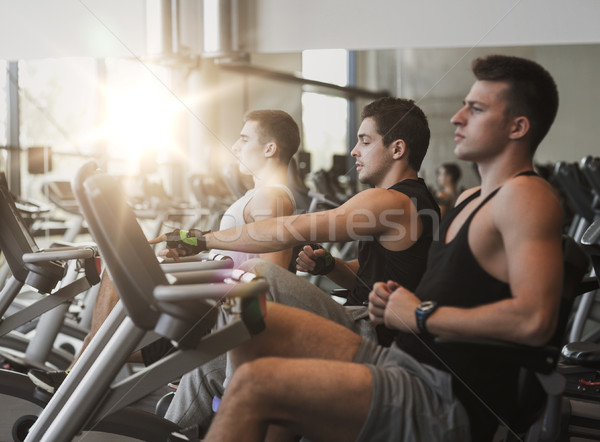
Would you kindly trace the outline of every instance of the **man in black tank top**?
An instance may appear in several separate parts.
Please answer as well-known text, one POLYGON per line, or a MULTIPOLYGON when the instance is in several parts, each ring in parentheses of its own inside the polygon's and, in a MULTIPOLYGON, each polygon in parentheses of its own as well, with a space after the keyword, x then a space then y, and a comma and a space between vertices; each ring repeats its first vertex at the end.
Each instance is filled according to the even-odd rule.
POLYGON ((512 368, 500 375, 496 362, 488 361, 473 353, 447 354, 433 345, 431 336, 500 339, 534 346, 543 344, 551 337, 557 318, 562 278, 561 228, 563 219, 558 197, 547 182, 529 174, 533 167, 533 153, 553 123, 558 104, 558 94, 552 77, 537 63, 514 57, 492 56, 474 61, 473 70, 477 78, 462 107, 450 121, 455 125, 456 157, 477 163, 482 180, 481 187, 464 192, 442 226, 440 238, 432 247, 426 272, 414 293, 391 281, 378 282, 369 296, 369 313, 372 320, 400 331, 397 341, 389 348, 378 346, 329 321, 300 310, 274 304, 269 305, 266 330, 232 353, 237 369, 207 437, 206 441, 262 440, 268 430, 274 422, 315 440, 398 441, 490 441, 498 421, 510 411, 510 392, 517 387, 512 368))
MULTIPOLYGON (((353 307, 350 320, 346 323, 346 312, 340 320, 356 331, 353 318, 368 320, 366 309, 369 292, 375 282, 393 278, 412 290, 416 288, 426 267, 427 254, 440 218, 438 205, 418 173, 429 144, 430 133, 426 116, 412 100, 388 97, 376 100, 363 108, 362 122, 357 135, 358 141, 350 155, 355 158, 359 181, 372 187, 359 193, 337 208, 329 210, 250 223, 237 228, 205 234, 202 238, 204 245, 209 248, 257 253, 266 253, 298 246, 304 246, 296 260, 297 270, 324 275, 340 286, 349 290, 347 307, 353 307), (309 243, 330 242, 344 242, 359 240, 359 258, 348 262, 332 257, 323 249, 313 249, 309 243)), ((269 264, 250 261, 243 268, 266 278, 271 287, 270 300, 305 309, 337 321, 339 305, 320 289, 318 296, 309 296, 299 277, 283 274, 269 264)), ((386 332, 381 325, 379 334, 381 343, 389 345, 393 339, 393 333, 386 332)), ((170 248, 162 252, 167 256, 181 255, 182 249, 170 248)), ((164 235, 150 242, 159 242, 167 239, 164 235)))
MULTIPOLYGON (((396 333, 382 325, 375 327, 367 316, 368 295, 375 282, 394 278, 414 291, 426 268, 427 254, 440 219, 438 206, 418 172, 429 143, 429 130, 426 116, 412 100, 387 97, 372 102, 363 109, 362 122, 357 135, 358 141, 351 153, 356 161, 359 181, 373 187, 354 196, 340 207, 330 210, 282 218, 277 221, 248 224, 242 228, 205 235, 203 239, 208 247, 261 253, 298 246, 304 246, 296 261, 298 270, 325 275, 340 286, 349 290, 348 302, 343 307, 329 295, 306 279, 263 260, 249 260, 239 268, 263 277, 269 284, 268 300, 308 311, 336 322, 363 336, 390 346, 396 333), (306 243, 322 242, 343 242, 359 239, 358 259, 347 261, 324 255, 324 249, 315 250, 306 243)), ((218 367, 212 362, 183 378, 176 396, 166 416, 184 426, 205 422, 207 417, 197 403, 209 394, 221 396, 225 366, 218 367)), ((178 253, 178 250, 167 250, 165 254, 178 253)))

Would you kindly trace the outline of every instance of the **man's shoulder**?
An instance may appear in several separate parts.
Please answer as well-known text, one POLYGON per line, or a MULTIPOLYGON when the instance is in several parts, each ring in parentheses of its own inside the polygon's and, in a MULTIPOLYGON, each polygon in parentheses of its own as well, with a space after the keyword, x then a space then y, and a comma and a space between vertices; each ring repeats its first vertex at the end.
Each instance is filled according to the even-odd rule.
POLYGON ((371 188, 362 191, 353 196, 349 201, 358 202, 368 202, 376 206, 382 206, 382 210, 393 201, 397 205, 411 204, 410 198, 407 194, 390 188, 371 188))
POLYGON ((259 187, 255 188, 252 197, 254 199, 275 199, 283 197, 290 199, 291 192, 286 186, 280 185, 275 186, 267 186, 259 187))
POLYGON ((254 212, 262 212, 268 210, 278 210, 276 217, 277 216, 289 215, 295 206, 293 196, 285 190, 283 186, 267 186, 263 187, 255 188, 246 206, 246 211, 250 211, 253 218, 255 216, 254 212), (278 213, 281 209, 282 213, 278 213))
POLYGON ((492 199, 493 214, 498 221, 513 224, 518 220, 519 225, 532 224, 553 224, 562 221, 562 210, 558 194, 551 184, 539 177, 520 176, 510 180, 502 186, 496 198, 492 199))
POLYGON ((498 201, 504 203, 524 201, 534 202, 542 201, 547 203, 558 202, 558 194, 555 188, 547 181, 541 177, 523 176, 518 176, 506 182, 499 191, 498 201))

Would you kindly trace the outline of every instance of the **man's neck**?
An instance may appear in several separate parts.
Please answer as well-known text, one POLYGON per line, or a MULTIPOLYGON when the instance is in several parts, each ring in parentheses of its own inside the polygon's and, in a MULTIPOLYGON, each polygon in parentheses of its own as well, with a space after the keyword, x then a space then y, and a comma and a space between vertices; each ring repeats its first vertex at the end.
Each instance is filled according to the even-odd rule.
POLYGON ((478 168, 481 178, 481 194, 484 196, 490 193, 510 179, 520 173, 529 170, 533 170, 533 160, 528 156, 523 155, 519 156, 510 156, 507 155, 495 158, 491 161, 482 163, 478 163, 478 168))
POLYGON ((263 168, 254 175, 254 180, 255 188, 272 186, 277 185, 287 185, 287 165, 285 166, 281 164, 266 164, 263 168))
POLYGON ((407 169, 402 169, 399 173, 391 174, 386 175, 378 184, 375 184, 375 187, 388 188, 399 182, 408 179, 418 180, 418 172, 410 168, 405 168, 407 169))

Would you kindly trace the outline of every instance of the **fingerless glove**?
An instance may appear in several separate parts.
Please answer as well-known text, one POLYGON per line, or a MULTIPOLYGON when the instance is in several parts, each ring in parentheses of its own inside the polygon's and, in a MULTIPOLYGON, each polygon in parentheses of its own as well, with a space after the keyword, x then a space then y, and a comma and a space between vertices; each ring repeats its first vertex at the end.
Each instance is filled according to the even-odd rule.
POLYGON ((322 249, 326 252, 323 255, 319 256, 315 259, 315 268, 309 273, 316 275, 325 275, 329 273, 334 269, 335 265, 335 259, 330 253, 327 249, 323 248, 320 244, 310 244, 313 250, 322 249))
POLYGON ((177 229, 167 234, 166 233, 167 247, 171 249, 175 249, 185 252, 185 256, 194 255, 206 250, 207 250, 206 242, 203 235, 211 231, 202 231, 197 229, 183 230, 177 229))

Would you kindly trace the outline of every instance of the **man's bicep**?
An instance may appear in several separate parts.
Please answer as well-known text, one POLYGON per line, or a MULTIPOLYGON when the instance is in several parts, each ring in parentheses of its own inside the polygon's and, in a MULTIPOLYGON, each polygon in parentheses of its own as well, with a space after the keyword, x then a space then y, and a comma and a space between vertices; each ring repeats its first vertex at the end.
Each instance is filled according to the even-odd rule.
POLYGON ((407 196, 399 192, 382 189, 369 189, 356 195, 338 208, 331 210, 332 216, 330 217, 335 226, 338 236, 337 240, 343 241, 368 239, 399 230, 404 231, 408 228, 402 224, 411 218, 409 214, 412 204, 407 196))
POLYGON ((561 247, 562 227, 562 210, 557 198, 545 185, 538 182, 532 182, 512 187, 498 199, 499 205, 494 208, 494 217, 503 240, 510 277, 518 275, 523 279, 537 280, 539 284, 546 284, 540 279, 553 280, 562 274, 562 251, 561 247), (527 272, 537 272, 527 279, 527 272))
POLYGON ((560 236, 539 236, 517 241, 512 245, 507 244, 507 252, 509 283, 514 292, 520 287, 527 287, 527 292, 558 293, 562 285, 562 253, 560 236))
POLYGON ((561 231, 562 219, 560 210, 548 196, 542 193, 538 195, 538 199, 534 201, 529 198, 514 201, 512 216, 517 215, 518 222, 505 222, 501 227, 508 269, 509 282, 512 294, 518 308, 531 312, 531 326, 539 328, 531 333, 545 335, 550 334, 557 315, 562 287, 563 270, 563 262, 561 240, 561 231))

